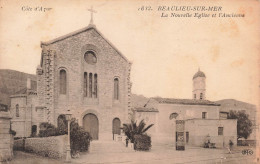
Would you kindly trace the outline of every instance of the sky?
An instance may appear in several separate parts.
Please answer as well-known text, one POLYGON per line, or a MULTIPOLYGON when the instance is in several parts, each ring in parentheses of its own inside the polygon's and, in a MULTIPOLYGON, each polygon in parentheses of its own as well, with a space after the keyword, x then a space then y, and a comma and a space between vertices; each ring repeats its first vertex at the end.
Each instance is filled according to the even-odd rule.
MULTIPOLYGON (((92 6, 98 12, 94 14, 94 23, 101 33, 111 42, 133 63, 131 73, 132 93, 141 94, 148 97, 157 96, 172 98, 192 98, 192 78, 199 68, 206 74, 206 99, 214 101, 224 99, 234 99, 255 104, 259 103, 259 69, 260 35, 259 2, 254 0, 234 1, 176 1, 117 1, 87 1, 79 0, 71 1, 29 0, 0 0, 0 69, 11 69, 28 73, 35 74, 37 65, 39 65, 41 52, 40 42, 50 40, 85 27, 89 24, 90 16, 88 9, 92 6), (179 18, 173 17, 161 18, 162 11, 158 11, 158 6, 218 6, 223 7, 219 13, 240 13, 245 14, 245 18, 207 17, 199 18, 193 17, 179 18), (150 6, 153 11, 137 11, 142 6, 150 6), (34 11, 37 6, 45 8, 52 8, 48 11, 34 11), (33 11, 23 11, 31 7, 33 11)), ((188 13, 185 11, 172 11, 176 13, 188 13)), ((214 13, 206 11, 201 14, 214 13)), ((172 13, 167 11, 163 13, 172 13)))

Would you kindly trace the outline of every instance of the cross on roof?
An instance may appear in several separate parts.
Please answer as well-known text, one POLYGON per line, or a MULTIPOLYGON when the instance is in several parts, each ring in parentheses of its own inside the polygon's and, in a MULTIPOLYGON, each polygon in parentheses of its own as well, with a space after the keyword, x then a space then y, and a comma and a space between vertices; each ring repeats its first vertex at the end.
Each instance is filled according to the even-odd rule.
POLYGON ((93 13, 97 13, 94 9, 93 11, 93 7, 92 5, 90 9, 87 10, 90 11, 91 15, 90 25, 91 24, 93 24, 93 13))

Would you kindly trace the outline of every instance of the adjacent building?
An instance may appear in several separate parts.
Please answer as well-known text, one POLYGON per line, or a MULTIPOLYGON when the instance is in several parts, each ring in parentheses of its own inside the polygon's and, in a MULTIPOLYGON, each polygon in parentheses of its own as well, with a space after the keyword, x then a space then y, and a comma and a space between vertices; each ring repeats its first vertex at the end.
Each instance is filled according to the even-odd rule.
POLYGON ((176 120, 184 120, 184 131, 183 138, 187 145, 196 146, 203 146, 205 142, 209 141, 215 144, 216 147, 223 147, 228 146, 230 139, 235 145, 237 141, 237 120, 231 120, 226 117, 222 116, 220 108, 220 104, 210 101, 205 99, 206 91, 206 77, 204 73, 199 70, 193 77, 193 84, 192 99, 184 99, 162 98, 151 98, 148 102, 143 108, 141 107, 135 108, 135 118, 139 121, 143 119, 149 124, 154 124, 153 128, 149 132, 157 142, 172 144, 176 144, 176 129, 178 128, 176 124, 176 120))

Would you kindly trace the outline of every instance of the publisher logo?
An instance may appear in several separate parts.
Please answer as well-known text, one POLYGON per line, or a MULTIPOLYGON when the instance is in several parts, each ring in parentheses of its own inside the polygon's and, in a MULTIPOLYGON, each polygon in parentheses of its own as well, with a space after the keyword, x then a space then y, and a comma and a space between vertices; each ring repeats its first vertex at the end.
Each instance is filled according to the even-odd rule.
POLYGON ((242 154, 245 155, 253 155, 253 150, 249 149, 244 149, 243 151, 242 149, 242 154))

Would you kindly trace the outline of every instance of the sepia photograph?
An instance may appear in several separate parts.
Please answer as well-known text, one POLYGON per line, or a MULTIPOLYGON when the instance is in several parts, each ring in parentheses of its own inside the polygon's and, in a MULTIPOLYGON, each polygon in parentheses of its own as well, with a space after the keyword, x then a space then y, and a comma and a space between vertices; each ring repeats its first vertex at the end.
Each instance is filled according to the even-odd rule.
POLYGON ((124 1, 112 0, 76 0, 72 1, 66 0, 0 0, 0 164, 60 164, 64 163, 81 164, 112 164, 116 163, 135 164, 221 164, 260 163, 259 141, 260 71, 260 2, 256 0, 196 0, 192 1, 176 0, 169 1, 145 0, 124 1))

